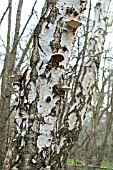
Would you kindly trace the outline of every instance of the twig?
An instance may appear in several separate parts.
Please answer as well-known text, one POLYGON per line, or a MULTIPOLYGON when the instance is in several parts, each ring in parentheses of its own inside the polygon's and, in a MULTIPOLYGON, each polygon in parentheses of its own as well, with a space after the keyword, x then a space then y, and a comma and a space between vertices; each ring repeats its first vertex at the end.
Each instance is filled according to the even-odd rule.
POLYGON ((2 16, 0 20, 0 26, 2 22, 9 8, 9 4, 2 16))

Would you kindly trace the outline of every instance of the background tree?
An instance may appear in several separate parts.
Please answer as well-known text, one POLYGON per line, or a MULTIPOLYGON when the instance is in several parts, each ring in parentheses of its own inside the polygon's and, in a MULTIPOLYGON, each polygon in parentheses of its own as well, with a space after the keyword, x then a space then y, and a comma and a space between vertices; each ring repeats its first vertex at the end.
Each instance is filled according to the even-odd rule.
POLYGON ((11 120, 9 119, 10 115, 13 116, 11 114, 15 107, 14 100, 15 99, 14 94, 16 95, 15 90, 18 90, 14 88, 13 89, 11 80, 11 75, 13 75, 21 71, 24 65, 23 63, 26 59, 27 54, 30 52, 30 45, 32 41, 32 30, 30 31, 31 33, 31 35, 27 37, 25 34, 25 30, 28 26, 29 23, 31 19, 34 15, 34 9, 37 1, 35 1, 31 10, 31 14, 29 14, 29 16, 22 31, 20 31, 21 16, 23 3, 23 0, 19 0, 17 10, 16 16, 15 27, 14 35, 12 38, 12 30, 11 26, 14 22, 12 19, 12 0, 9 0, 8 5, 0 20, 0 24, 1 26, 8 12, 7 31, 7 42, 5 46, 5 41, 2 41, 2 34, 0 38, 1 42, 1 46, 5 47, 3 48, 1 48, 4 52, 5 50, 4 59, 1 52, 1 58, 3 58, 4 62, 3 71, 2 69, 1 78, 1 84, 0 103, 0 170, 2 165, 7 148, 8 138, 9 138, 10 126, 10 122, 11 120), (26 36, 27 42, 24 48, 20 44, 22 41, 23 36, 26 36), (12 104, 13 102, 13 106, 12 104))
POLYGON ((112 50, 110 46, 109 45, 107 50, 105 50, 105 41, 107 37, 106 36, 108 33, 109 26, 111 26, 112 20, 112 15, 109 15, 109 9, 111 8, 112 2, 108 1, 106 6, 104 1, 100 2, 100 1, 96 3, 95 10, 95 17, 99 23, 97 22, 93 23, 92 34, 89 42, 93 42, 97 50, 92 50, 94 49, 93 47, 91 52, 95 51, 95 56, 93 53, 92 57, 99 57, 101 61, 101 66, 98 75, 98 79, 94 94, 94 95, 93 99, 94 103, 92 108, 91 106, 89 111, 91 114, 91 123, 89 120, 90 117, 88 118, 80 137, 81 141, 77 142, 77 145, 75 146, 75 150, 72 149, 72 154, 77 148, 77 153, 73 156, 76 157, 83 158, 85 161, 87 165, 93 164, 95 169, 97 165, 100 166, 102 162, 102 161, 106 161, 110 162, 110 159, 108 159, 109 155, 110 155, 109 150, 113 149, 109 146, 112 146, 111 142, 111 137, 110 132, 112 128, 112 75, 112 68, 111 64, 112 58, 111 56, 112 54, 110 50, 112 50), (99 43, 101 39, 103 41, 99 47, 98 41, 99 43), (97 51, 100 47, 101 54, 97 51), (99 19, 101 15, 102 17, 103 18, 99 19), (100 13, 96 12, 100 10, 100 13), (96 44, 97 42, 98 46, 97 48, 96 44), (96 15, 99 14, 98 16, 96 15), (108 18, 106 17, 109 16, 108 18))

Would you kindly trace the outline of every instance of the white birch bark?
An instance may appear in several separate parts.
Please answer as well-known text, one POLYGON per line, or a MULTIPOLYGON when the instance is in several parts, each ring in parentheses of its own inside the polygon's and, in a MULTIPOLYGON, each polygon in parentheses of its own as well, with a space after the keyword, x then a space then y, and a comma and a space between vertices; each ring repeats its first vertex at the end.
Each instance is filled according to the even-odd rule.
POLYGON ((94 26, 92 30, 92 35, 90 39, 89 50, 88 49, 89 53, 89 56, 98 59, 99 63, 101 60, 101 55, 103 52, 104 45, 105 41, 105 37, 107 33, 107 29, 110 25, 112 22, 112 13, 110 12, 110 8, 111 4, 112 6, 112 1, 110 0, 98 0, 95 7, 95 14, 94 12, 95 17, 94 26), (109 15, 109 11, 110 13, 109 15))
MULTIPOLYGON (((98 0, 95 7, 95 18, 94 25, 92 30, 92 34, 89 42, 89 50, 88 55, 89 53, 89 58, 96 59, 97 61, 97 63, 103 63, 103 61, 102 54, 104 53, 104 49, 105 39, 109 25, 110 27, 112 23, 112 13, 109 14, 110 8, 111 10, 112 1, 110 0, 107 1, 103 0, 98 0)), ((96 99, 94 99, 92 113, 93 116, 92 121, 92 126, 90 132, 93 134, 95 134, 97 128, 97 117, 99 117, 100 113, 100 109, 101 109, 104 96, 103 94, 102 96, 103 90, 104 88, 99 87, 99 89, 101 89, 99 94, 98 95, 98 99, 96 92, 94 92, 96 97, 96 99)), ((89 138, 88 142, 86 144, 87 148, 86 159, 87 164, 90 164, 95 162, 95 155, 96 157, 95 148, 95 139, 96 141, 95 135, 93 137, 89 138)), ((104 155, 104 148, 107 148, 105 147, 101 147, 103 148, 99 150, 98 155, 99 155, 97 159, 97 165, 100 165, 103 159, 104 155)), ((101 70, 100 68, 100 73, 99 73, 101 76, 101 70)), ((101 87, 100 83, 98 86, 100 85, 101 87)), ((89 166, 88 169, 90 169, 89 166)), ((99 82, 99 77, 98 80, 99 82)), ((104 141, 103 143, 105 144, 104 141)))
POLYGON ((37 170, 50 170, 56 169, 60 170, 64 164, 69 151, 72 146, 77 139, 82 126, 84 114, 85 114, 87 106, 90 101, 92 93, 93 88, 95 83, 95 77, 97 70, 95 61, 90 61, 84 66, 80 77, 78 81, 77 91, 75 95, 75 103, 69 112, 62 116, 62 108, 65 98, 66 93, 72 88, 65 86, 64 82, 64 78, 66 70, 72 50, 75 39, 75 35, 77 28, 82 23, 78 20, 78 16, 84 9, 84 3, 81 3, 80 0, 69 0, 71 1, 63 0, 56 0, 52 1, 48 0, 46 4, 46 8, 42 11, 42 16, 34 32, 34 46, 33 53, 31 58, 30 67, 26 71, 23 76, 21 80, 20 90, 19 101, 17 108, 17 114, 15 120, 17 129, 12 144, 10 146, 4 163, 3 170, 7 170, 16 168, 16 170, 37 170), (76 111, 73 114, 73 109, 76 111))

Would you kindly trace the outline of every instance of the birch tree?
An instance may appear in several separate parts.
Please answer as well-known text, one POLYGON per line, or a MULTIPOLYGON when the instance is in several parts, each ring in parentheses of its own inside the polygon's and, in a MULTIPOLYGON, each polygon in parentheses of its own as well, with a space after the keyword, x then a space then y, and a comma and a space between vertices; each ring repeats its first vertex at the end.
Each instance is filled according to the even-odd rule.
POLYGON ((12 137, 3 167, 3 170, 15 169, 18 170, 37 170, 35 169, 43 170, 56 169, 61 170, 66 160, 69 151, 77 140, 83 124, 85 115, 92 96, 94 85, 95 87, 95 82, 98 64, 94 59, 87 62, 80 67, 80 74, 77 79, 76 87, 71 84, 67 86, 65 83, 65 75, 68 71, 68 65, 73 49, 73 45, 75 41, 77 28, 81 26, 80 15, 85 10, 86 0, 69 0, 71 1, 63 0, 47 0, 42 11, 42 15, 36 28, 34 31, 33 45, 33 49, 29 67, 28 67, 19 81, 20 85, 20 89, 18 101, 17 110, 15 121, 16 126, 14 131, 12 137), (66 99, 70 102, 70 92, 74 92, 74 102, 71 102, 71 106, 64 110, 63 105, 66 99), (66 98, 67 94, 69 98, 66 98))
MULTIPOLYGON (((28 42, 22 52, 22 56, 20 56, 18 63, 17 60, 17 56, 19 44, 19 42, 23 35, 28 24, 32 17, 34 13, 34 8, 36 4, 37 1, 35 1, 34 5, 33 5, 31 13, 21 33, 20 32, 21 14, 22 12, 23 0, 19 0, 17 9, 15 25, 14 38, 11 34, 12 32, 12 28, 11 26, 13 21, 12 18, 12 0, 9 0, 8 2, 8 6, 3 14, 2 18, 0 20, 0 24, 2 27, 2 21, 3 23, 6 14, 8 13, 7 28, 7 41, 5 46, 5 42, 3 41, 4 45, 0 45, 5 47, 5 49, 0 48, 5 52, 3 60, 4 60, 3 68, 2 72, 0 76, 1 80, 0 103, 0 169, 4 159, 7 148, 7 145, 10 128, 9 127, 8 121, 11 114, 11 111, 14 106, 12 108, 11 102, 12 96, 15 92, 15 90, 12 86, 11 82, 10 77, 15 71, 18 72, 21 70, 21 66, 24 60, 29 49, 30 45, 32 41, 32 33, 31 36, 29 38, 28 42), (16 65, 17 63, 17 67, 16 65)), ((0 43, 2 44, 2 34, 0 38, 0 43)))
POLYGON ((83 154, 86 162, 88 170, 93 168, 89 166, 89 165, 93 164, 96 169, 96 165, 100 166, 105 157, 106 151, 108 150, 107 146, 110 139, 110 133, 112 125, 112 84, 111 86, 113 72, 112 67, 110 68, 111 63, 107 60, 110 59, 112 55, 110 52, 110 48, 105 51, 105 44, 106 36, 108 33, 108 27, 113 25, 112 24, 112 13, 110 13, 110 8, 111 10, 113 1, 97 1, 94 12, 95 12, 95 20, 92 29, 92 34, 89 40, 88 52, 89 56, 93 58, 97 58, 100 63, 101 60, 101 67, 98 74, 98 77, 94 94, 93 99, 94 102, 93 105, 91 113, 92 113, 92 118, 90 123, 88 119, 87 125, 83 128, 87 127, 87 132, 83 131, 82 133, 82 137, 81 146, 85 144, 86 142, 84 154, 80 151, 84 149, 82 148, 76 152, 76 157, 78 152, 82 155, 83 154), (98 79, 102 79, 102 83, 100 80, 98 79), (85 138, 83 142, 83 140, 84 136, 85 138), (99 148, 97 151, 97 147, 99 148))
MULTIPOLYGON (((91 45, 92 50, 89 50, 89 56, 91 56, 99 59, 97 60, 105 63, 102 54, 104 51, 105 39, 108 31, 108 27, 111 26, 113 21, 112 17, 113 13, 110 13, 110 9, 112 5, 112 1, 110 0, 106 1, 102 1, 98 0, 95 7, 95 21, 93 29, 90 43, 94 45, 93 46, 91 45)), ((93 136, 91 135, 86 145, 87 154, 86 155, 87 160, 86 160, 88 165, 89 164, 94 163, 94 159, 93 161, 92 158, 95 154, 95 158, 96 156, 96 152, 95 148, 96 140, 96 130, 99 119, 101 119, 101 109, 104 101, 106 97, 104 92, 106 83, 112 75, 112 70, 111 73, 107 73, 109 74, 107 78, 103 79, 102 85, 102 87, 99 92, 99 79, 98 77, 97 87, 95 92, 96 100, 94 98, 94 102, 93 113, 91 134, 95 134, 93 136)), ((111 116, 110 117, 107 126, 106 130, 105 137, 100 148, 100 152, 99 150, 98 155, 96 162, 97 165, 100 165, 104 157, 104 153, 107 143, 107 139, 110 132, 110 130, 112 123, 111 118, 112 114, 110 113, 111 116), (109 127, 108 125, 109 123, 109 127)), ((103 78, 104 78, 105 71, 103 71, 103 78)), ((97 76, 101 75, 102 77, 101 73, 97 76)), ((108 88, 108 92, 109 94, 109 89, 108 88)), ((108 101, 109 99, 109 95, 108 96, 108 101)), ((110 106, 112 105, 110 102, 110 106)), ((108 107, 107 105, 106 108, 108 107)), ((105 113, 104 111, 103 113, 105 113)), ((110 87, 110 84, 109 85, 110 87)), ((107 116, 108 118, 108 115, 107 116)))

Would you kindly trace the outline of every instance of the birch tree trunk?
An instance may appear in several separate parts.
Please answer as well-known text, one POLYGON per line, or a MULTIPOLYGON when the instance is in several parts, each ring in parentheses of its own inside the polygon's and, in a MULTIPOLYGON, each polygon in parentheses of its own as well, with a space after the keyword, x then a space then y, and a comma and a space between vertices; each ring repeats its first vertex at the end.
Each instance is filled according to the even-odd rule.
MULTIPOLYGON (((8 7, 4 13, 0 21, 1 26, 2 24, 2 22, 7 11, 8 11, 8 17, 7 24, 8 28, 7 33, 7 39, 6 50, 5 54, 4 61, 3 69, 1 75, 1 82, 0 101, 0 169, 2 169, 2 167, 5 156, 7 150, 8 138, 10 134, 11 127, 10 124, 10 120, 14 118, 9 117, 11 116, 14 117, 11 114, 13 109, 12 108, 12 96, 15 92, 15 90, 12 86, 10 79, 11 74, 15 72, 19 72, 22 64, 30 46, 32 39, 33 36, 30 37, 28 43, 27 43, 25 48, 22 53, 22 56, 21 56, 16 68, 15 67, 17 60, 18 56, 17 55, 19 45, 19 41, 21 41, 21 37, 22 37, 29 22, 33 15, 34 9, 35 6, 37 1, 35 1, 34 5, 33 5, 31 13, 20 35, 21 12, 22 13, 23 0, 19 0, 18 5, 16 16, 15 27, 15 31, 13 39, 11 36, 11 28, 12 22, 15 22, 12 19, 12 15, 13 7, 12 9, 13 4, 12 0, 9 0, 8 5, 8 7)), ((5 42, 4 45, 5 47, 5 42)))
MULTIPOLYGON (((113 13, 109 14, 111 6, 112 1, 111 0, 105 1, 107 0, 98 0, 95 7, 95 21, 94 26, 92 30, 92 35, 90 39, 89 52, 89 56, 98 60, 98 62, 100 62, 104 59, 100 56, 103 52, 105 42, 105 38, 107 33, 108 27, 112 25, 113 19, 112 20, 113 13)), ((91 133, 95 135, 91 136, 86 144, 86 150, 87 148, 86 154, 86 160, 87 164, 94 164, 94 162, 93 157, 95 156, 96 158, 95 144, 96 140, 95 131, 96 133, 97 123, 98 118, 100 115, 100 109, 101 109, 104 97, 103 89, 104 91, 104 88, 101 88, 101 89, 98 100, 95 100, 94 103, 93 111, 92 126, 91 133), (103 95, 102 94, 103 92, 103 95)), ((104 151, 106 147, 105 147, 107 140, 108 132, 105 136, 105 139, 102 145, 102 148, 100 149, 98 159, 96 164, 99 165, 104 157, 104 151)), ((107 124, 108 129, 110 129, 110 125, 111 123, 109 121, 109 126, 107 124)), ((104 80, 102 87, 104 85, 104 80)), ((88 170, 90 169, 88 166, 88 170)), ((99 77, 98 80, 99 82, 99 77)))
POLYGON ((64 84, 65 74, 74 43, 77 29, 82 23, 78 20, 80 13, 85 9, 85 1, 75 0, 54 0, 52 1, 48 0, 45 4, 45 8, 43 8, 42 15, 38 24, 34 32, 33 53, 30 62, 30 66, 25 72, 20 82, 20 91, 19 100, 17 108, 17 112, 15 120, 16 125, 16 129, 12 137, 12 143, 10 143, 9 147, 3 167, 3 170, 8 170, 12 169, 21 170, 48 170, 61 169, 65 163, 68 153, 70 149, 73 145, 77 139, 81 129, 86 111, 91 98, 95 81, 97 69, 96 62, 90 60, 82 69, 81 74, 79 77, 74 100, 74 103, 70 109, 66 112, 62 114, 63 106, 67 94, 69 90, 75 90, 64 84))

